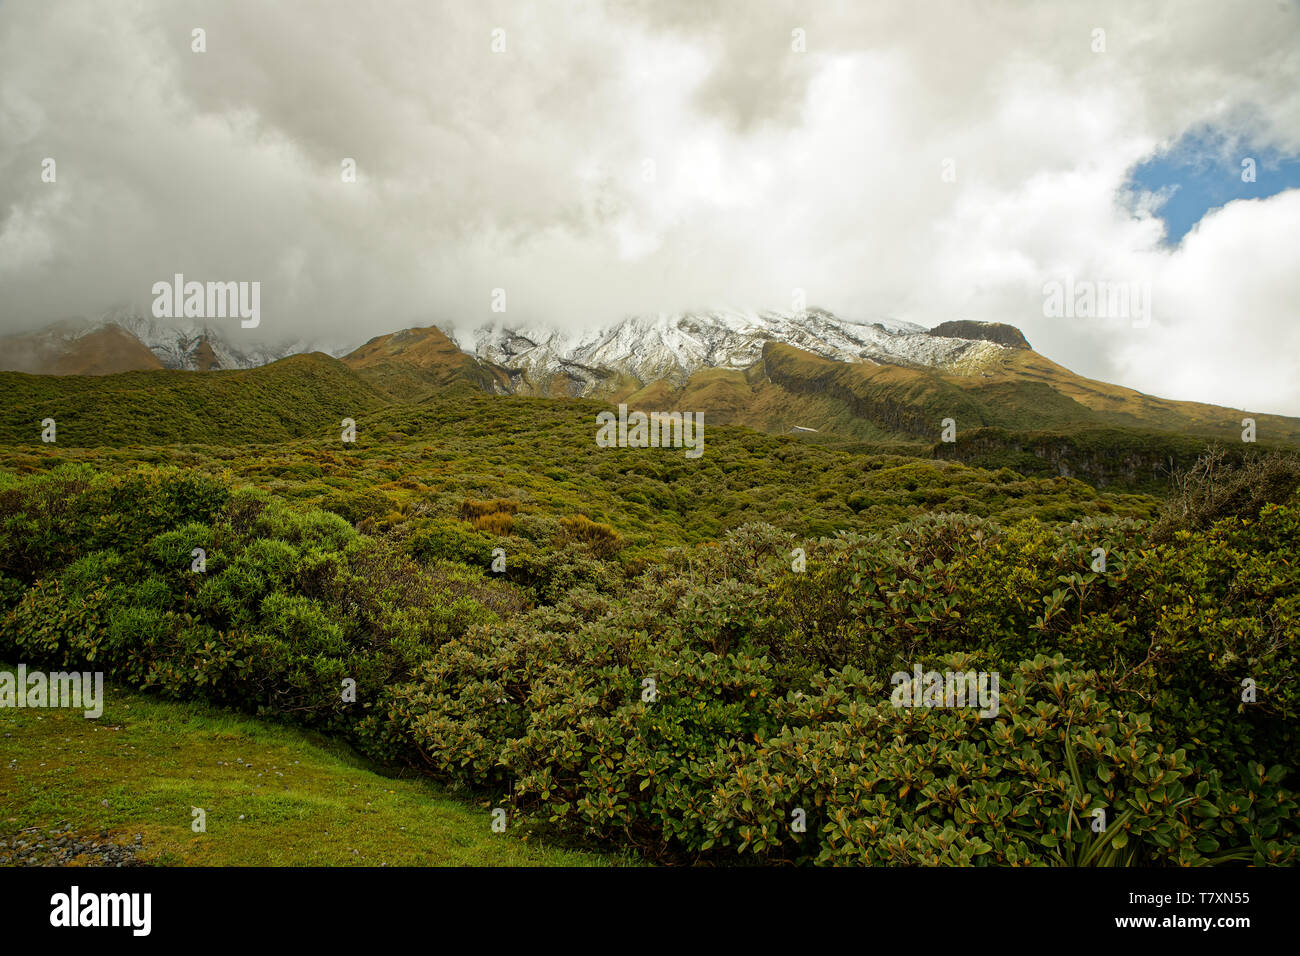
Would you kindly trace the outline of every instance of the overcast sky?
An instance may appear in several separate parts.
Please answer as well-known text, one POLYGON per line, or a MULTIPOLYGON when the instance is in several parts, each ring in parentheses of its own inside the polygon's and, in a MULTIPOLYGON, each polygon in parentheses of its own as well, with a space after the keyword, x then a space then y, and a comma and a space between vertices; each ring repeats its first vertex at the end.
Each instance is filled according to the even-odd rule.
POLYGON ((1300 11, 1292 0, 1185 3, 772 2, 381 2, 229 0, 0 0, 0 330, 12 331, 133 301, 148 309, 152 283, 181 271, 188 279, 261 281, 262 327, 240 334, 346 344, 409 325, 493 323, 492 289, 506 288, 507 323, 597 324, 628 314, 720 306, 790 309, 793 292, 848 317, 885 315, 929 325, 962 317, 1016 324, 1040 352, 1078 372, 1164 396, 1300 415, 1300 189, 1283 187, 1266 157, 1300 156, 1300 11), (1236 199, 1207 212, 1178 244, 1167 243, 1159 203, 1188 182, 1126 188, 1134 168, 1187 142, 1218 155, 1191 157, 1237 183, 1236 199), (1123 320, 1044 317, 1044 282, 1075 280, 1151 282, 1153 319, 1145 329, 1123 320), (1240 161, 1260 156, 1257 184, 1240 188, 1240 161), (342 182, 341 160, 356 159, 358 182, 342 182), (56 159, 57 181, 41 181, 44 158, 56 159), (206 53, 192 51, 193 29, 206 30, 206 53))

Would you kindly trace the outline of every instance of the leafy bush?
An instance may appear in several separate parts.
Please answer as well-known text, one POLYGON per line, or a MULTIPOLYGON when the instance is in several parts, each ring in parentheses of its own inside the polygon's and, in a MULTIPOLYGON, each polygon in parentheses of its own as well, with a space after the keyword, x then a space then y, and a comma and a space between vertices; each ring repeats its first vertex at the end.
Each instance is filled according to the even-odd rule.
MULTIPOLYGON (((507 799, 521 823, 638 850, 667 861, 845 864, 1122 864, 1293 863, 1300 849, 1295 813, 1296 634, 1300 632, 1300 501, 1255 504, 1254 493, 1205 491, 1183 527, 1073 512, 1048 486, 1008 475, 976 477, 1018 503, 1001 514, 1071 513, 1061 525, 909 510, 900 500, 843 505, 846 494, 815 496, 806 524, 896 513, 902 520, 886 530, 857 526, 807 542, 772 524, 741 524, 712 541, 666 550, 657 561, 608 523, 518 510, 512 499, 426 498, 377 538, 356 530, 347 518, 197 472, 148 467, 113 474, 67 465, 0 484, 0 657, 61 669, 92 667, 174 698, 200 697, 346 734, 367 752, 507 799), (917 667, 1001 674, 999 713, 894 707, 887 689, 891 673, 917 667), (466 522, 501 517, 511 526, 492 538, 466 522), (505 572, 487 575, 494 546, 506 550, 505 572), (206 571, 192 571, 195 547, 207 552, 206 571), (355 680, 355 704, 339 692, 355 680), (1100 808, 1108 827, 1091 827, 1100 808)), ((976 493, 969 471, 883 457, 854 466, 884 489, 938 503, 934 481, 976 493)), ((682 507, 679 495, 647 477, 697 473, 674 463, 611 456, 609 466, 654 508, 682 507)), ((814 469, 823 452, 791 443, 768 468, 814 469)), ((726 484, 731 473, 714 465, 707 481, 726 484)))
POLYGON ((200 696, 243 708, 348 729, 389 682, 405 676, 447 638, 519 606, 466 568, 454 573, 422 567, 392 542, 364 538, 339 516, 324 511, 296 510, 253 488, 232 493, 218 480, 165 469, 112 477, 77 468, 23 479, 4 490, 6 533, 0 540, 0 565, 35 578, 0 621, 0 656, 58 668, 93 667, 174 697, 200 696), (356 681, 357 703, 350 708, 341 691, 344 677, 356 681), (194 571, 194 548, 207 551, 206 570, 194 571), (59 536, 52 530, 59 517, 77 533, 59 536))
POLYGON ((426 520, 417 524, 407 539, 406 548, 419 561, 427 563, 439 560, 453 561, 472 566, 489 568, 492 558, 491 553, 495 543, 492 537, 470 529, 458 521, 442 520, 426 520))
POLYGON ((1268 506, 1254 522, 1224 521, 1204 535, 1153 546, 1142 526, 1123 519, 1089 519, 1050 532, 1033 522, 1009 529, 969 516, 934 515, 874 536, 845 535, 810 546, 803 574, 785 562, 789 541, 773 529, 749 527, 648 571, 615 604, 579 590, 556 606, 449 641, 409 681, 393 687, 373 728, 390 752, 446 779, 505 791, 521 822, 627 845, 668 861, 724 860, 743 853, 765 862, 952 864, 1175 864, 1295 862, 1300 849, 1293 791, 1295 636, 1300 618, 1300 508, 1268 506), (911 665, 1002 673, 1001 711, 989 720, 971 711, 892 706, 884 678, 911 665), (1259 686, 1260 703, 1243 702, 1239 678, 1248 671, 1259 686), (1091 571, 1098 549, 1109 557, 1105 571, 1091 571), (1091 827, 1099 808, 1109 823, 1100 834, 1091 827), (796 809, 803 813, 804 832, 791 827, 796 809))

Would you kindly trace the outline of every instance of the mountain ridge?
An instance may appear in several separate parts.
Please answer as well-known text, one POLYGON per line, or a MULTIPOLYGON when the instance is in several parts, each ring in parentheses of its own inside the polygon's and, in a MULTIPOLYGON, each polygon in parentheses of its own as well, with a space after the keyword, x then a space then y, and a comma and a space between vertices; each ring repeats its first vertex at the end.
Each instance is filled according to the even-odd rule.
POLYGON ((189 371, 238 370, 263 366, 290 356, 320 351, 337 357, 340 350, 323 347, 320 343, 301 338, 275 341, 253 341, 237 345, 217 322, 194 318, 155 319, 136 306, 118 304, 92 319, 80 318, 66 319, 33 331, 0 336, 0 371, 18 371, 33 374, 107 374, 154 369, 189 371), (92 361, 85 343, 119 341, 119 345, 98 361, 92 361), (141 348, 127 347, 127 338, 141 348))
POLYGON ((982 338, 963 339, 936 335, 922 326, 887 318, 849 320, 817 307, 802 312, 750 311, 727 309, 628 317, 579 333, 567 333, 542 326, 501 326, 449 333, 459 347, 481 359, 519 372, 518 390, 531 394, 591 397, 611 390, 610 381, 642 387, 660 379, 679 385, 704 368, 745 369, 759 361, 765 343, 776 340, 837 361, 939 368, 950 370, 977 369, 1003 346, 982 338))
MULTIPOLYGON (((590 398, 646 408, 678 408, 704 413, 711 422, 806 436, 808 440, 908 447, 927 455, 969 454, 1028 463, 1026 448, 1061 457, 1042 436, 1096 429, 1131 429, 1161 435, 1175 433, 1222 441, 1240 441, 1243 412, 1207 404, 1168 400, 1080 376, 1034 351, 1018 328, 1000 323, 954 320, 929 329, 887 318, 850 320, 816 308, 799 313, 722 310, 629 317, 580 333, 539 326, 497 326, 466 331, 432 325, 382 334, 332 359, 327 378, 350 395, 394 403, 420 402, 436 390, 460 384, 489 394, 560 398, 590 398), (946 419, 967 439, 974 430, 993 429, 959 450, 936 447, 946 419)), ((165 374, 205 374, 242 362, 259 369, 274 348, 234 350, 208 327, 193 321, 167 325, 137 315, 109 311, 98 323, 66 324, 44 331, 50 343, 47 365, 58 374, 164 373, 162 354, 175 368, 165 374), (122 369, 88 354, 100 340, 114 343, 122 369)), ((1300 444, 1300 418, 1255 414, 1261 441, 1300 444)), ((12 339, 0 353, 16 354, 12 339)), ((1153 447, 1166 448, 1168 441, 1152 438, 1153 447)))

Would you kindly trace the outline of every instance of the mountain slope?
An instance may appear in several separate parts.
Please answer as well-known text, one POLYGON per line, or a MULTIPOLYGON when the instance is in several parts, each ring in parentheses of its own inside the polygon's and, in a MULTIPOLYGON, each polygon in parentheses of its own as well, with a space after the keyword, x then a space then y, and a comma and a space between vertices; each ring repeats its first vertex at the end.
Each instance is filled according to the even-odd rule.
MULTIPOLYGON (((213 427, 241 442, 297 435, 311 423, 346 417, 387 402, 422 402, 440 388, 459 385, 490 393, 548 397, 590 397, 640 408, 702 412, 710 422, 741 425, 768 432, 797 433, 814 442, 862 443, 900 453, 953 458, 1044 474, 1077 475, 1093 480, 1150 483, 1155 472, 1188 459, 1210 439, 1240 446, 1243 412, 1200 403, 1176 402, 1079 376, 1035 352, 1017 328, 999 323, 952 321, 931 329, 892 320, 858 321, 813 308, 804 314, 724 310, 629 318, 582 334, 543 328, 497 328, 447 334, 434 325, 377 336, 336 362, 316 352, 319 384, 288 374, 296 365, 250 379, 253 401, 227 381, 214 388, 238 413, 210 406, 171 377, 160 378, 157 403, 178 403, 183 435, 200 435, 213 427), (945 419, 954 420, 959 439, 956 445, 939 441, 945 419), (265 384, 287 374, 284 390, 259 393, 265 384), (293 407, 269 416, 289 396, 299 396, 293 407)), ((82 346, 49 367, 80 372, 115 371, 120 353, 154 369, 142 345, 132 353, 123 320, 171 362, 202 370, 258 358, 232 352, 205 329, 118 312, 91 329, 47 330, 50 340, 117 343, 98 365, 82 346)), ((94 404, 141 409, 151 403, 117 381, 102 392, 73 385, 58 393, 29 382, 17 392, 46 402, 56 398, 94 432, 61 433, 60 441, 132 441, 125 426, 104 420, 94 404)), ((1300 419, 1254 413, 1260 445, 1300 445, 1300 419)), ((12 441, 35 441, 42 415, 10 422, 12 441)), ((174 432, 141 413, 135 431, 161 438, 174 432)))
POLYGON ((1041 383, 1091 409, 1109 424, 1186 431, 1213 435, 1228 441, 1240 441, 1241 420, 1248 416, 1255 419, 1261 440, 1266 436, 1275 441, 1300 443, 1300 418, 1245 411, 1202 403, 1164 399, 1124 387, 1085 378, 1031 350, 1010 350, 999 354, 989 366, 984 381, 990 386, 1009 381, 1041 383))
MULTIPOLYGON (((1070 429, 1099 426, 1175 431, 1228 441, 1240 441, 1242 412, 1204 404, 1169 401, 1078 376, 1028 349, 1003 348, 979 374, 953 374, 929 369, 835 361, 775 342, 766 347, 759 362, 744 371, 715 369, 698 372, 679 387, 661 380, 623 397, 630 405, 674 407, 711 413, 717 419, 770 431, 784 431, 796 426, 867 440, 890 436, 900 440, 937 441, 943 418, 953 418, 959 430, 990 426, 1014 429, 1070 429)), ((1300 444, 1300 419, 1260 414, 1254 416, 1262 440, 1300 444)))
POLYGON ((539 327, 481 329, 452 335, 457 344, 484 360, 519 373, 515 390, 522 394, 617 397, 659 380, 682 386, 695 372, 711 368, 744 370, 759 360, 767 342, 785 343, 823 357, 840 361, 936 368, 955 371, 980 368, 1005 347, 985 340, 935 336, 920 326, 890 320, 850 321, 819 308, 802 313, 754 312, 719 310, 647 317, 635 316, 580 334, 539 327))
POLYGON ((361 419, 361 415, 387 404, 387 399, 341 362, 320 352, 293 356, 264 367, 247 370, 200 372, 161 371, 125 373, 100 377, 72 376, 65 377, 37 376, 11 372, 0 373, 0 391, 9 399, 0 406, 0 441, 40 446, 42 419, 55 418, 58 446, 88 447, 156 443, 206 442, 230 444, 275 442, 297 437, 318 436, 324 441, 338 442, 343 418, 361 419))
POLYGON ((34 333, 0 337, 0 371, 12 371, 50 375, 105 375, 128 371, 159 369, 163 367, 158 358, 136 338, 116 325, 97 327, 66 321, 34 333))
POLYGON ((434 388, 465 382, 489 392, 513 392, 511 377, 506 370, 478 360, 462 351, 439 329, 431 326, 378 336, 342 358, 343 363, 355 370, 361 378, 383 393, 402 400, 412 400, 426 395, 434 388))
POLYGON ((107 311, 92 324, 99 326, 116 325, 135 337, 157 356, 163 367, 178 370, 229 370, 259 367, 292 355, 322 350, 317 344, 302 339, 268 342, 241 328, 238 319, 155 318, 137 307, 121 306, 107 311))
MULTIPOLYGON (((1255 446, 1241 442, 1241 412, 1203 404, 1174 402, 1079 377, 1026 348, 1006 347, 978 375, 945 373, 934 370, 833 361, 786 345, 767 344, 760 361, 747 370, 709 369, 695 373, 680 387, 660 380, 622 398, 630 407, 704 412, 706 421, 747 426, 765 432, 797 433, 817 442, 865 442, 874 449, 949 459, 988 468, 1010 467, 1027 475, 1078 477, 1098 485, 1154 489, 1166 485, 1170 469, 1188 467, 1212 440, 1222 442, 1235 457, 1255 446), (957 442, 941 441, 944 420, 955 423, 957 442)), ((1300 419, 1255 414, 1260 448, 1300 444, 1300 419)))
MULTIPOLYGON (((1035 352, 1020 331, 1011 325, 963 320, 946 322, 931 329, 892 320, 848 320, 817 308, 803 314, 722 310, 630 318, 581 334, 537 327, 504 327, 452 333, 453 342, 504 371, 517 394, 596 397, 614 401, 674 400, 770 431, 799 425, 861 438, 930 439, 944 417, 956 418, 959 427, 995 426, 1030 429, 1100 425, 1182 431, 1240 441, 1242 412, 1200 403, 1172 401, 1081 377, 1035 352), (804 398, 823 397, 815 410, 796 397, 784 404, 763 385, 776 384, 804 398), (823 364, 803 365, 792 357, 802 354, 823 364)), ((1300 442, 1300 420, 1254 413, 1258 425, 1274 441, 1300 442)))

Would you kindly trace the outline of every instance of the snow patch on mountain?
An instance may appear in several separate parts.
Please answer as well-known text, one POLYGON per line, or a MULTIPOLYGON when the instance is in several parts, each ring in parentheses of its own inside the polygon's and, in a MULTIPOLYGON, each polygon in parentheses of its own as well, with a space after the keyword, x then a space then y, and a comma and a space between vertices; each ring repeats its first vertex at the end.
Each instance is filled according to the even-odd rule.
POLYGON ((87 324, 86 332, 110 324, 116 324, 137 338, 157 356, 166 369, 197 370, 205 358, 211 363, 209 367, 219 369, 243 369, 262 366, 294 354, 321 350, 337 357, 349 351, 348 347, 330 348, 302 339, 269 342, 253 341, 234 343, 229 328, 202 319, 186 318, 155 318, 136 307, 118 306, 105 312, 96 320, 87 324), (202 347, 206 343, 211 355, 206 355, 202 347))
POLYGON ((819 308, 800 313, 719 309, 715 310, 629 317, 586 332, 569 332, 545 326, 501 326, 448 332, 458 347, 482 359, 521 372, 530 387, 545 390, 558 376, 564 376, 571 395, 591 395, 606 386, 610 372, 630 376, 643 384, 664 379, 678 386, 702 368, 745 369, 760 360, 766 342, 781 342, 833 360, 932 368, 963 373, 982 367, 1004 347, 994 343, 929 335, 923 326, 887 318, 845 319, 819 308))

